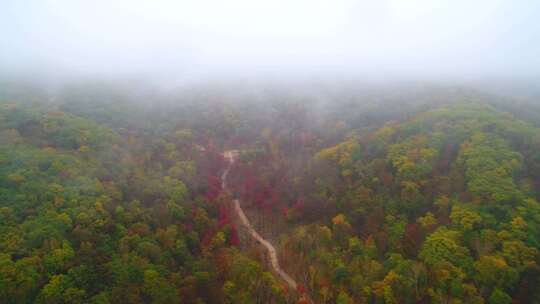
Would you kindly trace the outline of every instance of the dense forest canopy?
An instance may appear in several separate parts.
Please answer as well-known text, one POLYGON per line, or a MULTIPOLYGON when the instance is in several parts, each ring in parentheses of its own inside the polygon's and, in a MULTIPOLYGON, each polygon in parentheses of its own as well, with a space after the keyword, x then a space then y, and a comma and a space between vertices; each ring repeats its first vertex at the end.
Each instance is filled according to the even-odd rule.
POLYGON ((226 0, 91 0, 0 0, 0 304, 428 304, 540 304, 540 0, 226 0))
POLYGON ((540 303, 540 109, 536 93, 518 97, 488 90, 421 84, 364 84, 351 81, 286 84, 204 84, 166 91, 108 83, 81 83, 49 89, 34 85, 3 81, 0 90, 0 303, 478 303, 540 303), (270 267, 264 249, 248 241, 230 206, 237 199, 257 232, 274 245, 282 267, 298 284, 294 291, 270 267), (226 150, 238 150, 238 159, 231 165, 223 155, 226 150), (228 167, 227 188, 223 188, 223 173, 228 167))

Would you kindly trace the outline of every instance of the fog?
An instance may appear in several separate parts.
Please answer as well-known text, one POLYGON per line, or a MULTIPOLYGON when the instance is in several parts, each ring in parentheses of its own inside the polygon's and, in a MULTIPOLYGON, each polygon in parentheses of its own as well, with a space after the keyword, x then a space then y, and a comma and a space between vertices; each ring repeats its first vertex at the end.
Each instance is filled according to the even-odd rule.
POLYGON ((489 0, 470 1, 412 0, 355 1, 351 0, 279 0, 265 1, 243 0, 219 1, 204 0, 190 1, 105 1, 43 0, 39 1, 3 0, 0 11, 0 70, 2 74, 52 78, 73 77, 138 77, 167 80, 263 76, 278 78, 287 77, 306 77, 359 76, 370 78, 404 77, 430 79, 479 79, 489 77, 524 77, 537 76, 540 69, 540 2, 533 0, 511 1, 489 0))

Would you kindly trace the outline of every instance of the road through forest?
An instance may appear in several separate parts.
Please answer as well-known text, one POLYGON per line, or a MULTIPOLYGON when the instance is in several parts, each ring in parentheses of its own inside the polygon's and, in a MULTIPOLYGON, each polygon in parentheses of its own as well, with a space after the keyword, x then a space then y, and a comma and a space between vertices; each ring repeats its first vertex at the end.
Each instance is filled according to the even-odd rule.
MULTIPOLYGON (((242 224, 247 230, 250 236, 265 248, 268 252, 270 264, 274 272, 293 290, 297 291, 297 284, 280 266, 275 247, 261 236, 252 226, 245 214, 238 199, 233 200, 234 211, 240 220, 242 224)), ((229 162, 227 167, 221 176, 222 189, 226 190, 226 179, 229 172, 237 157, 238 151, 234 150, 228 150, 223 153, 224 158, 229 162)), ((309 303, 313 303, 305 294, 304 297, 309 303)))

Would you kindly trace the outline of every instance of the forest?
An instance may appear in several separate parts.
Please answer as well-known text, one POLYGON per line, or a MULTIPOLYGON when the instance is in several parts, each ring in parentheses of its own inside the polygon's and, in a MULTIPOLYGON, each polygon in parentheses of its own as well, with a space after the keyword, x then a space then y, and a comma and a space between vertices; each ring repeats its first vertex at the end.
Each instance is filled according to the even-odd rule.
POLYGON ((30 84, 7 82, 0 83, 0 303, 164 303, 389 304, 393 303, 496 304, 540 303, 540 107, 538 96, 527 98, 465 87, 418 84, 369 85, 348 81, 331 83, 284 84, 201 84, 167 92, 108 83, 73 83, 50 91, 30 84), (232 206, 237 201, 255 231, 275 248, 281 269, 296 282, 293 289, 271 265, 268 250, 249 234, 232 206), (234 162, 224 156, 225 150, 238 154, 234 162))

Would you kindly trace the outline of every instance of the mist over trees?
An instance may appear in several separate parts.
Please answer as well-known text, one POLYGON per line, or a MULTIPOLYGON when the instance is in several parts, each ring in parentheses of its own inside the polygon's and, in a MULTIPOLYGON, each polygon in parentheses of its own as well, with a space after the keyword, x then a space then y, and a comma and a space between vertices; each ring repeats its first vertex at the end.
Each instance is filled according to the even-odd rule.
POLYGON ((353 0, 188 0, 137 1, 5 0, 0 2, 0 304, 30 303, 281 304, 425 304, 501 304, 540 303, 540 3, 533 0, 406 0, 357 1, 353 0))
POLYGON ((288 84, 199 84, 175 90, 146 89, 115 83, 84 83, 48 88, 17 82, 2 86, 0 120, 0 298, 7 303, 293 303, 305 301, 304 293, 315 303, 533 303, 540 300, 536 287, 539 281, 540 173, 540 114, 537 103, 464 87, 418 84, 365 84, 347 81, 288 84), (244 234, 229 206, 233 197, 238 199, 256 230, 276 247, 281 265, 299 284, 293 291, 272 272, 262 250, 244 234), (236 148, 241 154, 229 173, 226 192, 221 186, 220 176, 226 165, 221 152, 236 148))

